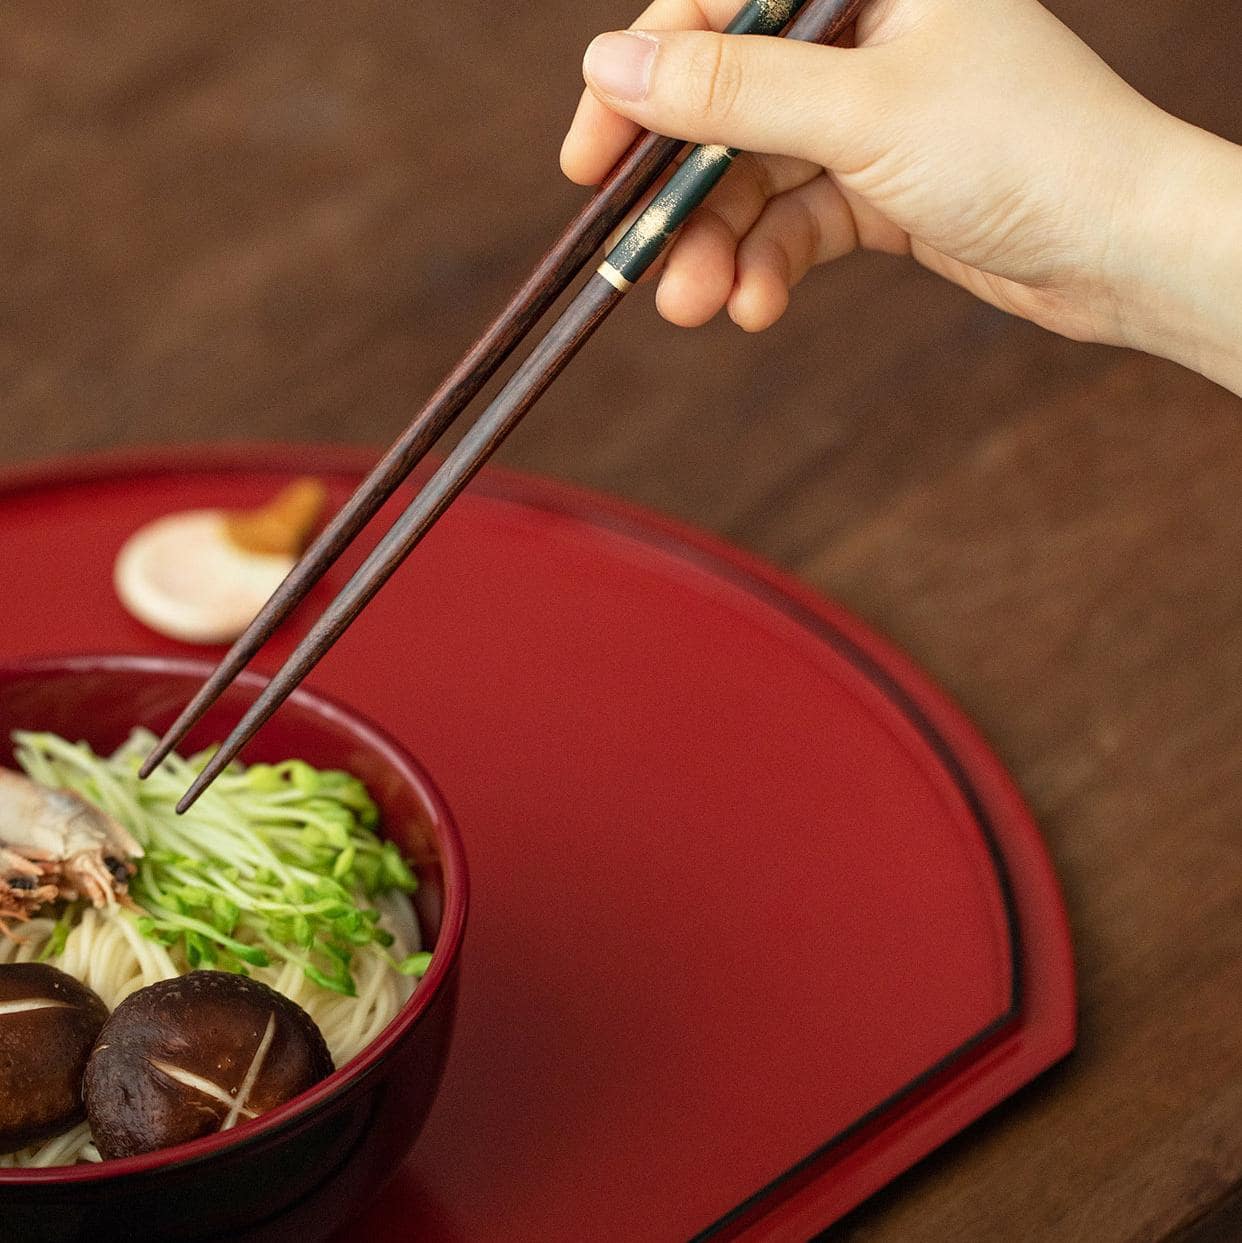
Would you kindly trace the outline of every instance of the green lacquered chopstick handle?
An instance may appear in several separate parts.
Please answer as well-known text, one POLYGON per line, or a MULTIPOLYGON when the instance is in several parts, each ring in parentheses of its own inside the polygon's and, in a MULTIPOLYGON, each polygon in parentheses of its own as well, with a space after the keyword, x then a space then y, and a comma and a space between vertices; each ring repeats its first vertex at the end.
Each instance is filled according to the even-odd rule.
POLYGON ((774 35, 780 33, 805 4, 807 0, 753 0, 745 4, 724 31, 728 34, 759 34, 774 35))
POLYGON ((680 167, 609 253, 598 269, 599 274, 624 293, 628 291, 659 256, 681 225, 717 184, 739 153, 737 149, 714 145, 701 145, 693 148, 680 167))
MULTIPOLYGON (((610 252, 597 272, 622 292, 627 292, 659 256, 678 229, 721 179, 739 153, 737 149, 714 145, 703 145, 694 147, 681 166, 610 252)), ((746 5, 726 30, 727 34, 779 34, 805 5, 806 0, 769 0, 746 5)))

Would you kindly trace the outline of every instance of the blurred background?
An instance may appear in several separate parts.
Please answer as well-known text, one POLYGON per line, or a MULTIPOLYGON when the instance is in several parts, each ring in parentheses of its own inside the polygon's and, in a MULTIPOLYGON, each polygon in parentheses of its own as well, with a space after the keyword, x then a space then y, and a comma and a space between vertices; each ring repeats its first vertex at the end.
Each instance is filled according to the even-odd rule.
MULTIPOLYGON (((1039 1239, 1161 1239, 1222 1221, 1242 1176, 1238 823, 1242 812, 1241 401, 1166 362, 1060 340, 990 309, 904 261, 861 254, 809 278, 775 331, 750 339, 724 321, 693 333, 668 327, 640 293, 608 324, 502 451, 502 462, 617 493, 720 533, 838 597, 902 644, 961 701, 1009 764, 1043 824, 1068 894, 1080 955, 1085 1027, 1079 1058, 856 1217, 844 1233, 866 1239, 1001 1238, 1018 1213, 1039 1239)), ((589 37, 635 16, 621 0, 542 0, 536 5, 398 3, 394 0, 15 0, 0 7, 0 464, 139 443, 248 438, 387 444, 544 249, 584 196, 560 177, 556 154, 580 87, 579 60, 589 37)), ((1140 5, 1057 0, 1050 6, 1144 93, 1183 117, 1242 141, 1242 34, 1235 0, 1152 0, 1140 5)))

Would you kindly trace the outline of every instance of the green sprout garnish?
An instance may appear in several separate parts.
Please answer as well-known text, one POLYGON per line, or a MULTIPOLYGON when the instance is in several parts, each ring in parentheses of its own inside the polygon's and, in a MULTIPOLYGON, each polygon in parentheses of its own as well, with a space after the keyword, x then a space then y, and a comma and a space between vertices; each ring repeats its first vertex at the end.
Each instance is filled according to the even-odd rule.
MULTIPOLYGON (((394 845, 377 837, 378 810, 362 781, 347 772, 317 769, 297 758, 276 764, 230 765, 186 816, 175 814, 175 802, 211 754, 205 751, 186 760, 171 755, 147 781, 137 779, 138 764, 156 740, 147 731, 136 731, 112 757, 99 757, 88 746, 45 733, 16 732, 17 759, 29 776, 42 784, 75 790, 123 823, 145 849, 128 889, 140 911, 133 916, 142 936, 181 953, 191 968, 211 968, 247 974, 250 968, 295 963, 311 981, 338 994, 357 995, 351 966, 358 951, 372 949, 405 975, 422 976, 431 955, 415 953, 399 961, 387 952, 394 939, 382 926, 372 900, 387 893, 415 891, 417 879, 394 845)), ((71 906, 59 918, 43 954, 50 958, 61 952, 77 913, 71 906)))
POLYGON ((73 908, 67 906, 56 921, 51 934, 37 957, 38 962, 47 962, 63 953, 70 932, 72 928, 75 915, 73 908))

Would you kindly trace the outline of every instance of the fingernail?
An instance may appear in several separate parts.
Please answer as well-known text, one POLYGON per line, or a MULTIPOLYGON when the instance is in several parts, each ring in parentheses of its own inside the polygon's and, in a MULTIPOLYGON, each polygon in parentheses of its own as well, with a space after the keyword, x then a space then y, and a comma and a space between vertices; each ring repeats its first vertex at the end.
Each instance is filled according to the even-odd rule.
POLYGON ((589 45, 584 62, 584 73, 590 83, 609 96, 624 101, 637 102, 646 98, 650 85, 653 65, 659 45, 656 40, 647 35, 630 32, 619 32, 600 35, 589 45))

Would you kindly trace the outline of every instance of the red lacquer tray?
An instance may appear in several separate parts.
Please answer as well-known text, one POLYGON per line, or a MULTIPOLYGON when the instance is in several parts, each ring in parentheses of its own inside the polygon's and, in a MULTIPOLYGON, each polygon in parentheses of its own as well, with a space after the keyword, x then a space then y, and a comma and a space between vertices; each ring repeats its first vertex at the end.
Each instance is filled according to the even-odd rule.
MULTIPOLYGON (((446 1079, 428 1126, 404 1172, 348 1239, 559 1240, 807 1239, 1068 1052, 1074 1039, 1074 979, 1065 916, 1041 840, 1011 783, 969 724, 911 664, 847 613, 745 555, 626 506, 546 482, 485 472, 311 679, 383 724, 426 762, 460 821, 473 884, 459 1020, 446 1079)), ((184 652, 126 616, 109 586, 114 553, 137 525, 174 508, 259 503, 293 473, 319 473, 341 499, 370 460, 362 451, 312 447, 229 447, 136 453, 21 468, 0 475, 0 656, 83 651, 184 652)), ((270 671, 305 618, 262 659, 270 671)), ((316 609, 342 581, 342 569, 315 596, 316 609)))

